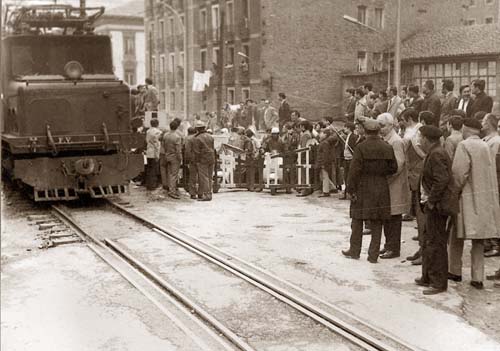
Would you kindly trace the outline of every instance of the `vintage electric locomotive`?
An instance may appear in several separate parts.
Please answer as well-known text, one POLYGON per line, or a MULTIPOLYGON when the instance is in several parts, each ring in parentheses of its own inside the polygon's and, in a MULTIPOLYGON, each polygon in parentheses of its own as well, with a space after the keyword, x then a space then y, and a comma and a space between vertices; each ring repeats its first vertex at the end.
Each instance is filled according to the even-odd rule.
POLYGON ((88 194, 92 197, 106 197, 127 192, 129 181, 143 170, 143 155, 131 153, 133 137, 130 126, 131 112, 129 87, 122 81, 116 78, 113 72, 110 37, 93 34, 92 24, 104 12, 104 8, 73 7, 65 5, 34 5, 7 9, 1 55, 1 109, 2 171, 16 182, 30 189, 35 201, 68 200, 77 199, 82 194, 88 194))

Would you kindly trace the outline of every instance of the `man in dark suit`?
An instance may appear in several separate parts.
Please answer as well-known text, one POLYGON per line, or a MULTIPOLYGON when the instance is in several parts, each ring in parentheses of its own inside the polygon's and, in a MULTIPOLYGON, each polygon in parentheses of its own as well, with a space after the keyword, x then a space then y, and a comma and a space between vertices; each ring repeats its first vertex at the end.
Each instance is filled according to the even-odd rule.
POLYGON ((408 108, 412 108, 417 111, 417 114, 421 112, 422 111, 422 107, 423 99, 419 94, 419 87, 416 85, 410 85, 408 89, 408 95, 410 98, 410 102, 408 108))
POLYGON ((444 96, 444 99, 442 103, 440 121, 440 128, 447 137, 447 125, 448 121, 451 117, 451 113, 455 108, 458 99, 453 92, 454 88, 454 84, 453 80, 448 79, 444 79, 442 83, 442 92, 444 96))
POLYGON ((281 132, 282 130, 284 125, 291 120, 291 110, 289 105, 286 99, 286 95, 283 93, 279 93, 278 97, 280 102, 280 105, 278 113, 279 117, 279 126, 281 132))
POLYGON ((473 100, 471 97, 471 89, 469 85, 462 85, 459 90, 460 94, 460 98, 457 101, 455 108, 464 111, 468 116, 469 114, 470 109, 472 106, 473 100))
POLYGON ((419 196, 420 204, 426 215, 426 221, 422 251, 422 277, 415 279, 416 285, 428 287, 422 294, 431 295, 447 291, 448 269, 448 260, 447 247, 448 233, 446 229, 446 223, 452 207, 450 196, 447 196, 453 183, 451 168, 451 162, 445 150, 440 143, 442 133, 440 129, 431 125, 425 125, 419 129, 421 136, 421 147, 427 154, 424 163, 422 174, 420 179, 419 196))
POLYGON ((482 111, 487 113, 491 113, 493 105, 493 99, 484 92, 485 88, 485 81, 481 79, 475 80, 472 84, 472 93, 476 96, 469 111, 468 110, 467 118, 473 118, 477 112, 482 111))
POLYGON ((439 119, 441 115, 441 101, 434 89, 434 82, 431 80, 427 80, 424 85, 423 88, 424 99, 422 105, 422 111, 430 111, 437 117, 435 126, 439 127, 439 119))
POLYGON ((355 148, 348 176, 347 191, 351 196, 350 215, 352 219, 351 226, 352 230, 349 249, 341 252, 344 256, 355 259, 359 259, 362 243, 364 221, 370 220, 371 240, 368 252, 368 261, 375 264, 379 256, 382 226, 383 221, 391 218, 391 207, 389 189, 387 177, 397 172, 397 163, 392 147, 379 137, 380 125, 376 120, 366 119, 363 124, 366 133, 367 139, 355 148))

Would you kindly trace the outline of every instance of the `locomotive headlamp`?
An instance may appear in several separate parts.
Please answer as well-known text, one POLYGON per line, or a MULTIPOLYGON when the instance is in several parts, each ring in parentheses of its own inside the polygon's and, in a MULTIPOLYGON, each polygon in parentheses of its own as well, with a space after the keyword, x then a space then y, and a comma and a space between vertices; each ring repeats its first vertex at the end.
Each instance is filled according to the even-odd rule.
POLYGON ((75 61, 70 61, 65 65, 64 70, 66 77, 73 80, 77 80, 80 79, 83 73, 83 67, 79 62, 75 61))

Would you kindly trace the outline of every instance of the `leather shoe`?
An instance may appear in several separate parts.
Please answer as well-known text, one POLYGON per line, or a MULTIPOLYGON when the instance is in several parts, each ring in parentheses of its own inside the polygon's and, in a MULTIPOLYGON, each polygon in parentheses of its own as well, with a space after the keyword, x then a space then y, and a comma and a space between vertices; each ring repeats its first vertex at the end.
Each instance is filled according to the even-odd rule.
POLYGON ((428 288, 430 289, 423 290, 423 294, 426 295, 433 295, 441 293, 446 291, 446 289, 439 289, 432 287, 428 288))
POLYGON ((498 270, 492 275, 487 275, 486 278, 488 280, 500 280, 500 269, 498 270))
POLYGON ((377 259, 373 259, 369 257, 367 258, 368 262, 369 262, 373 264, 376 264, 377 263, 377 259))
POLYGON ((457 282, 461 282, 462 280, 462 276, 460 275, 456 275, 448 272, 448 278, 446 279, 451 280, 457 282))
POLYGON ((323 193, 317 197, 321 198, 326 197, 330 197, 330 194, 328 193, 323 193))
POLYGON ((178 194, 174 193, 168 193, 168 196, 174 199, 180 199, 180 196, 178 194))
POLYGON ((420 241, 419 240, 418 236, 414 236, 413 238, 412 236, 412 240, 416 241, 420 241))
POLYGON ((416 259, 411 262, 412 265, 422 265, 422 257, 420 257, 416 259))
POLYGON ((424 279, 420 278, 416 278, 415 281, 416 285, 425 287, 429 287, 430 285, 431 284, 422 280, 424 279))
POLYGON ((479 281, 471 281, 470 284, 475 288, 480 290, 484 288, 483 282, 479 281))
POLYGON ((352 254, 350 250, 343 250, 341 251, 343 255, 349 258, 355 259, 359 259, 359 255, 356 255, 352 254))
POLYGON ((489 250, 485 252, 484 253, 484 257, 491 257, 500 256, 500 250, 496 249, 491 249, 493 250, 489 250))
POLYGON ((417 251, 416 253, 411 256, 407 256, 409 257, 405 258, 409 261, 413 261, 421 257, 420 251, 417 251))
POLYGON ((385 252, 386 253, 380 255, 380 258, 383 259, 390 259, 400 257, 400 254, 390 250, 389 250, 385 252))
POLYGON ((402 221, 413 221, 414 219, 414 217, 412 215, 408 214, 404 214, 402 217, 402 221))
POLYGON ((191 195, 190 198, 193 199, 197 199, 197 196, 195 195, 191 195))
POLYGON ((379 251, 380 256, 381 255, 384 254, 388 251, 385 247, 379 251))

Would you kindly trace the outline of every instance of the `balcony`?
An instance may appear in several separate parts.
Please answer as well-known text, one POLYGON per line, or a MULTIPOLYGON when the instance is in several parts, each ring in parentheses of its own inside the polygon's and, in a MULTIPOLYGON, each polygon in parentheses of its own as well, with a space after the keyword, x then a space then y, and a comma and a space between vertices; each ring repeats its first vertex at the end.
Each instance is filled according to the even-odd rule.
POLYGON ((199 45, 206 46, 208 37, 206 31, 201 31, 201 30, 196 32, 196 38, 199 45))
POLYGON ((182 50, 184 46, 184 35, 182 34, 177 34, 175 38, 175 46, 182 50))
POLYGON ((240 84, 244 85, 248 85, 250 82, 250 72, 249 65, 247 64, 239 64, 238 73, 238 77, 240 84))
POLYGON ((175 88, 175 77, 173 72, 167 72, 167 83, 170 88, 175 88))
POLYGON ((250 27, 248 19, 244 19, 244 20, 239 22, 237 28, 237 32, 238 36, 242 39, 248 39, 250 36, 250 27))
POLYGON ((235 69, 234 65, 229 65, 231 66, 226 66, 224 72, 224 80, 226 85, 234 85, 235 79, 235 69))

